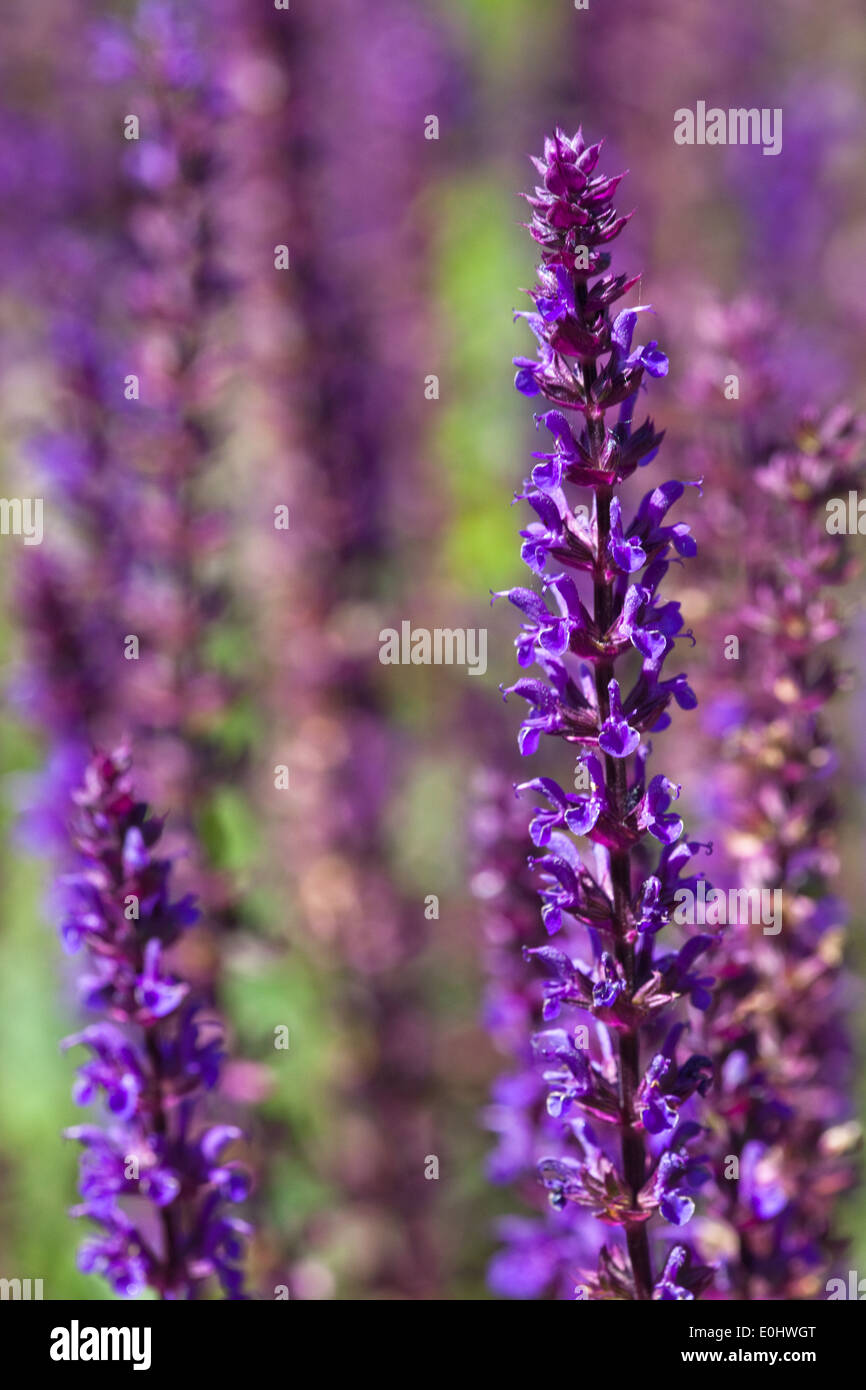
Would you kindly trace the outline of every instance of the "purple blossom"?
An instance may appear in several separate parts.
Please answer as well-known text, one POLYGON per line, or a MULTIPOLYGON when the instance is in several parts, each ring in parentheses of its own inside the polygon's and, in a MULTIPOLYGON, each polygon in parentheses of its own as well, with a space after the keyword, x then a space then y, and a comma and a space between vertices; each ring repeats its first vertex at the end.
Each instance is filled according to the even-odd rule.
MULTIPOLYGON (((860 1136, 851 1096, 852 1044, 848 1017, 854 994, 841 960, 846 910, 834 892, 838 799, 833 786, 839 759, 824 713, 845 679, 832 645, 846 628, 835 590, 851 576, 851 541, 827 531, 827 503, 862 487, 866 457, 864 421, 843 408, 804 418, 794 436, 748 452, 751 488, 745 493, 739 473, 720 461, 721 513, 743 536, 739 585, 728 584, 736 605, 719 616, 714 645, 722 652, 726 635, 738 634, 739 660, 720 660, 711 668, 712 694, 707 706, 705 755, 716 769, 710 814, 728 828, 719 845, 719 873, 722 886, 781 892, 782 916, 778 934, 737 920, 716 940, 702 938, 707 961, 718 982, 711 1000, 690 959, 673 966, 706 1011, 703 1044, 714 1062, 714 1082, 707 1098, 715 1114, 710 1159, 715 1185, 707 1241, 725 1250, 718 1288, 723 1298, 819 1298, 843 1247, 833 1231, 836 1203, 855 1183, 855 1152, 860 1136)), ((701 1237, 686 1242, 702 1253, 701 1237)))
POLYGON ((204 1097, 218 1085, 222 1055, 222 1026, 212 1013, 192 998, 188 984, 172 975, 164 953, 199 916, 191 898, 171 899, 172 861, 157 854, 164 824, 135 799, 129 756, 123 748, 111 755, 96 753, 88 765, 82 788, 74 796, 77 812, 74 840, 81 867, 63 880, 69 908, 61 932, 68 949, 86 951, 89 972, 83 979, 83 999, 105 1019, 65 1039, 64 1048, 86 1048, 73 1093, 77 1105, 102 1104, 105 1125, 79 1124, 65 1133, 81 1144, 80 1189, 82 1200, 72 1214, 88 1218, 101 1229, 80 1248, 79 1267, 103 1275, 121 1296, 133 1296, 149 1286, 165 1299, 194 1298, 212 1275, 230 1300, 244 1298, 240 1264, 249 1225, 230 1211, 249 1192, 249 1175, 225 1150, 243 1136, 236 1126, 209 1122, 204 1097))
POLYGON ((712 1281, 712 1269, 692 1264, 692 1256, 687 1247, 679 1245, 672 1248, 665 1264, 661 1277, 656 1285, 653 1295, 654 1299, 662 1301, 683 1300, 693 1301, 712 1281))
POLYGON ((657 966, 654 935, 670 921, 672 900, 700 846, 683 840, 683 822, 671 808, 681 789, 662 774, 647 780, 648 733, 666 726, 671 701, 690 709, 696 700, 684 676, 662 679, 663 664, 683 632, 678 604, 659 599, 671 549, 686 557, 696 550, 688 526, 667 524, 667 513, 686 488, 676 481, 653 489, 628 521, 615 488, 654 455, 661 440, 649 420, 635 430, 631 422, 644 379, 666 376, 668 361, 655 340, 634 347, 634 332, 646 305, 611 313, 636 280, 610 273, 609 245, 625 224, 611 204, 619 179, 597 172, 601 147, 557 131, 534 162, 541 181, 528 201, 532 214, 529 231, 543 252, 533 311, 522 315, 538 341, 538 356, 515 358, 517 390, 546 397, 556 408, 539 417, 553 437, 553 452, 542 454, 521 494, 539 518, 523 534, 523 558, 544 591, 516 587, 504 594, 527 618, 516 644, 521 667, 540 666, 543 678, 523 677, 511 690, 531 706, 518 739, 524 756, 535 752, 542 733, 565 739, 578 753, 584 772, 573 796, 548 776, 523 784, 549 803, 536 809, 529 833, 543 854, 528 861, 537 875, 544 925, 550 934, 585 928, 589 959, 546 946, 525 953, 544 967, 543 1016, 563 1024, 535 1035, 532 1047, 547 1088, 547 1115, 562 1126, 562 1150, 542 1156, 539 1171, 557 1212, 580 1206, 622 1232, 624 1244, 602 1251, 588 1285, 591 1297, 651 1299, 685 1287, 671 1282, 684 1261, 669 1258, 660 1286, 655 1283, 650 1221, 685 1226, 695 1209, 695 1195, 711 1176, 702 1158, 693 1152, 701 1127, 683 1115, 710 1084, 711 1062, 685 1051, 686 1025, 679 1023, 657 1044, 655 1017, 687 993, 704 1004, 707 981, 692 974, 697 951, 687 943, 657 966), (566 489, 589 488, 588 520, 577 523, 566 489), (653 872, 647 839, 659 846, 653 872), (560 572, 545 572, 552 558, 560 572))
POLYGON ((526 861, 527 807, 505 780, 488 773, 476 786, 477 802, 472 828, 477 861, 472 886, 480 907, 485 940, 488 981, 483 1019, 499 1053, 506 1059, 507 1070, 496 1078, 484 1119, 487 1127, 496 1137, 496 1145, 487 1160, 487 1173, 493 1183, 517 1185, 534 1216, 504 1219, 496 1229, 500 1245, 491 1262, 488 1277, 493 1292, 510 1298, 572 1297, 575 1280, 596 1263, 601 1227, 573 1203, 553 1213, 537 1183, 536 1166, 540 1159, 563 1150, 562 1124, 551 1117, 546 1104, 545 1088, 531 1044, 532 1029, 540 1018, 553 1023, 565 1002, 576 991, 588 996, 593 986, 587 975, 580 978, 565 951, 546 946, 531 950, 521 945, 537 929, 537 895, 533 872, 526 861), (526 970, 524 957, 538 959, 547 978, 542 982, 526 970))

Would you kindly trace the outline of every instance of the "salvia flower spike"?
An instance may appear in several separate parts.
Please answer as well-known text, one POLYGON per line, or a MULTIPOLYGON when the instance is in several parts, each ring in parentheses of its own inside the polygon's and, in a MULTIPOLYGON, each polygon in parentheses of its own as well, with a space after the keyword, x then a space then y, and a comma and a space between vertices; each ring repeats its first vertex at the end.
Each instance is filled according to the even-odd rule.
POLYGON ((569 1134, 568 1154, 543 1159, 538 1170, 556 1209, 574 1202, 623 1233, 619 1243, 602 1247, 596 1270, 582 1278, 576 1296, 603 1299, 694 1298, 712 1277, 674 1237, 695 1211, 695 1195, 709 1176, 699 1151, 701 1131, 692 1111, 711 1080, 708 1059, 686 1053, 686 1025, 658 1017, 689 992, 690 968, 706 942, 659 955, 656 934, 670 921, 676 891, 696 885, 692 862, 703 846, 686 840, 675 805, 680 789, 661 774, 647 778, 648 733, 667 727, 672 703, 689 710, 697 703, 684 675, 664 677, 662 666, 684 628, 678 604, 658 595, 673 556, 690 557, 696 549, 687 525, 670 522, 669 511, 690 485, 672 480, 652 488, 629 518, 619 495, 619 486, 654 457, 662 440, 649 419, 635 429, 632 419, 642 383, 667 374, 668 360, 654 339, 635 346, 637 326, 648 323, 649 305, 613 310, 638 279, 611 273, 608 246, 627 223, 611 205, 620 179, 597 172, 601 147, 557 131, 534 162, 541 181, 528 201, 532 214, 528 229, 543 255, 527 321, 539 344, 536 358, 516 357, 516 389, 551 404, 536 420, 551 436, 521 494, 536 516, 523 532, 522 556, 537 584, 504 593, 525 617, 516 645, 520 666, 541 668, 508 689, 529 703, 518 741, 525 756, 535 752, 544 733, 573 746, 568 771, 576 792, 567 792, 551 777, 537 777, 521 787, 540 799, 529 833, 541 853, 535 860, 546 932, 585 927, 587 958, 579 961, 552 947, 526 953, 545 973, 549 1028, 532 1040, 548 1089, 547 1108, 569 1134), (575 486, 590 494, 590 505, 579 506, 569 494, 575 486), (667 1242, 650 1240, 660 1221, 667 1224, 667 1242))
POLYGON ((713 948, 712 965, 719 982, 705 1020, 706 1047, 716 1065, 710 1102, 714 1113, 712 1156, 717 1189, 703 1243, 723 1250, 716 1294, 733 1299, 809 1299, 826 1295, 845 1249, 835 1230, 839 1201, 856 1183, 860 1127, 854 1116, 851 1086, 853 1047, 848 1014, 857 992, 845 966, 843 947, 848 908, 836 893, 839 755, 825 711, 847 682, 834 647, 846 632, 846 607, 836 592, 852 578, 854 549, 832 514, 862 487, 866 466, 866 422, 844 406, 802 420, 793 438, 751 453, 747 517, 736 473, 728 478, 730 516, 740 520, 744 541, 740 562, 749 586, 735 607, 720 615, 719 633, 743 635, 737 661, 720 660, 713 671, 705 718, 716 763, 714 818, 735 829, 722 837, 718 859, 721 890, 761 894, 778 905, 778 920, 756 926, 744 920, 730 923, 713 948))
POLYGON ((200 1009, 187 984, 167 970, 164 953, 199 916, 192 898, 171 901, 172 861, 156 852, 164 827, 135 796, 128 752, 122 749, 110 755, 96 753, 88 765, 82 788, 75 795, 78 815, 74 841, 82 864, 63 881, 69 899, 60 934, 68 951, 87 950, 89 972, 83 980, 83 1002, 102 1017, 65 1041, 64 1047, 85 1047, 89 1057, 80 1065, 73 1097, 79 1105, 101 1102, 105 1123, 74 1126, 66 1134, 81 1143, 80 1186, 82 1201, 72 1214, 90 1218, 101 1230, 81 1245, 79 1267, 103 1275, 119 1295, 133 1296, 150 1287, 164 1299, 194 1299, 213 1275, 228 1299, 244 1299, 240 1262, 249 1228, 230 1208, 245 1198, 250 1184, 245 1170, 224 1152, 242 1133, 225 1123, 209 1124, 203 1113, 205 1096, 220 1080, 223 1030, 210 1009, 200 1009))

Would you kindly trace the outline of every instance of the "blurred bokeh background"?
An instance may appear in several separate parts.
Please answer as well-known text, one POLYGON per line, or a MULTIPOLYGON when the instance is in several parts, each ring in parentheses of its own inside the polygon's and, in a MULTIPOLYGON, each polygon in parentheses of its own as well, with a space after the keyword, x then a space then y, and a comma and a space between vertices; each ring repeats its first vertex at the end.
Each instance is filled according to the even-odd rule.
MULTIPOLYGON (((514 679, 512 618, 488 593, 521 581, 512 498, 534 444, 531 411, 512 388, 511 356, 528 350, 525 327, 511 324, 535 265, 517 194, 533 185, 528 159, 554 125, 606 138, 606 167, 629 169, 619 206, 638 211, 619 244, 619 268, 639 270, 672 371, 654 390, 653 413, 680 459, 699 449, 714 420, 694 382, 718 352, 723 309, 761 302, 760 345, 778 377, 768 408, 784 429, 804 403, 863 402, 866 349, 866 25, 858 0, 730 0, 448 0, 294 0, 287 14, 250 0, 185 0, 179 26, 167 5, 48 0, 3 6, 0 132, 0 461, 3 497, 45 497, 44 544, 0 536, 5 701, 0 724, 0 1274, 44 1279, 45 1297, 108 1298, 107 1287, 75 1270, 75 1152, 58 1135, 74 1118, 71 1062, 58 1043, 77 1023, 73 968, 58 945, 52 884, 62 870, 64 809, 83 739, 131 736, 147 794, 171 816, 208 912, 182 964, 211 988, 230 1024, 227 1100, 251 1135, 250 1159, 259 1174, 250 1283, 266 1298, 282 1283, 298 1298, 484 1298, 495 1218, 520 1203, 486 1179, 483 1112, 498 1059, 482 1024, 483 950, 472 882, 471 806, 479 768, 519 780, 515 709, 497 691, 514 679), (783 108, 783 148, 676 146, 673 112, 696 104, 783 108), (488 669, 380 664, 379 631, 412 626, 488 629, 488 669), (143 639, 132 676, 116 635, 143 639), (143 409, 123 398, 129 373, 141 377, 143 409), (128 114, 140 116, 141 140, 123 139, 128 114), (274 1051, 275 1026, 289 1027, 291 1048, 274 1051), (274 529, 277 506, 288 506, 288 530, 274 529)), ((851 962, 866 966, 862 896, 864 625, 849 593, 851 692, 832 715, 843 754, 840 890, 852 905, 851 962)), ((700 567, 691 574, 698 667, 702 619, 725 600, 700 567)), ((866 1205, 852 1197, 839 1220, 853 1240, 851 1268, 866 1268, 866 1205)), ((667 763, 691 760, 671 735, 667 763)))

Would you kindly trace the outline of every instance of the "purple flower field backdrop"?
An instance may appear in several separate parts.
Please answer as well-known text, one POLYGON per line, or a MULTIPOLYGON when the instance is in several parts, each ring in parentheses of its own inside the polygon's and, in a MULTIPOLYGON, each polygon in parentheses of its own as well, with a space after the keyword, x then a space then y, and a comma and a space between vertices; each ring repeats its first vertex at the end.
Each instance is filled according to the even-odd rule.
POLYGON ((45 1298, 818 1300, 866 1264, 866 1202, 858 1186, 864 1063, 864 561, 855 505, 866 493, 866 22, 855 0, 712 4, 705 0, 350 0, 45 0, 8 6, 0 20, 0 377, 4 710, 0 726, 3 909, 0 939, 0 1279, 42 1279, 45 1298), (679 112, 780 112, 776 152, 769 122, 750 143, 675 140, 679 112), (709 891, 779 894, 778 916, 722 923, 673 915, 678 888, 704 902, 709 891), (27 536, 24 500, 40 498, 41 528, 27 536))

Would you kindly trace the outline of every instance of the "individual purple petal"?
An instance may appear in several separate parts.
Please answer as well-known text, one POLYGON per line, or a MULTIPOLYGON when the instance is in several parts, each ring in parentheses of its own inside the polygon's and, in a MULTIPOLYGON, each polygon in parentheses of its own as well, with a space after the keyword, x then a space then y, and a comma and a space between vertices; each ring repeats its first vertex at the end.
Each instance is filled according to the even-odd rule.
POLYGON ((638 731, 630 727, 623 714, 618 681, 612 680, 608 683, 609 715, 603 724, 599 736, 599 747, 610 756, 619 759, 628 757, 635 751, 640 742, 640 735, 638 731))

